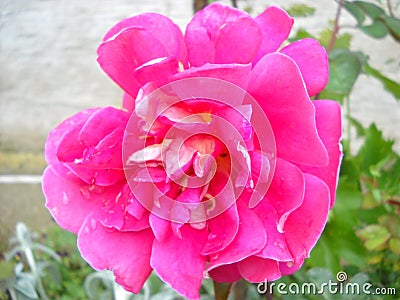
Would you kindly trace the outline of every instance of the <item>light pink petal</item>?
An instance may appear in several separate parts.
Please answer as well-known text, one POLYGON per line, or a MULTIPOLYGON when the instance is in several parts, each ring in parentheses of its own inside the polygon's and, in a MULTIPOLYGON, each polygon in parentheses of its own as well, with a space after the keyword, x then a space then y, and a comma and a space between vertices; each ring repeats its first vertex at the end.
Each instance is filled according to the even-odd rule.
POLYGON ((238 231, 233 241, 223 250, 210 256, 210 263, 207 270, 211 270, 219 266, 232 263, 237 262, 262 250, 266 243, 267 237, 262 223, 256 214, 251 210, 247 206, 243 201, 239 200, 236 202, 238 209, 240 223, 238 231))
POLYGON ((223 265, 214 269, 209 271, 209 274, 215 281, 228 283, 235 282, 241 279, 242 277, 238 269, 238 264, 236 263, 232 263, 234 264, 223 265))
POLYGON ((113 271, 116 277, 116 281, 127 290, 138 294, 151 272, 150 261, 151 250, 154 237, 150 230, 144 230, 137 232, 121 232, 115 229, 106 228, 99 222, 90 216, 86 220, 78 234, 78 247, 82 256, 94 269, 101 270, 108 269, 113 271))
POLYGON ((164 240, 160 241, 156 239, 153 245, 153 249, 151 259, 151 265, 159 277, 180 293, 190 299, 199 299, 199 291, 202 283, 203 273, 207 259, 199 253, 204 246, 207 238, 207 231, 194 229, 185 224, 181 229, 182 238, 179 238, 170 232, 164 240))
POLYGON ((178 73, 173 76, 171 80, 178 80, 188 78, 203 77, 214 78, 224 80, 234 84, 244 89, 247 89, 251 68, 251 64, 211 64, 207 63, 199 67, 192 67, 182 72, 178 73))
POLYGON ((309 95, 310 97, 315 95, 322 91, 328 82, 329 74, 329 67, 328 56, 324 47, 320 45, 318 41, 310 38, 300 40, 296 41, 283 48, 280 52, 290 56, 296 63, 300 69, 309 95))
POLYGON ((315 108, 308 96, 299 69, 293 60, 287 56, 279 53, 272 53, 264 56, 253 69, 252 72, 248 90, 258 102, 264 111, 272 127, 274 133, 276 144, 278 157, 291 161, 308 165, 321 166, 326 166, 329 160, 326 149, 319 136, 316 128, 315 115, 315 108))
POLYGON ((179 61, 186 62, 186 50, 182 33, 178 26, 172 22, 169 18, 163 15, 155 13, 145 13, 139 15, 124 19, 117 23, 105 36, 103 40, 105 41, 111 38, 126 28, 131 27, 139 27, 144 29, 156 39, 168 50, 169 56, 175 56, 179 61))
POLYGON ((264 55, 275 51, 279 48, 283 41, 287 39, 291 30, 294 20, 283 10, 275 6, 270 6, 261 14, 254 19, 260 27, 262 35, 262 40, 258 52, 254 61, 255 63, 261 59, 264 55))
POLYGON ((343 154, 341 148, 340 141, 342 133, 341 116, 341 111, 340 106, 337 102, 329 100, 312 101, 316 108, 316 120, 318 133, 327 149, 329 157, 329 165, 325 167, 321 167, 299 166, 303 172, 312 174, 322 179, 328 186, 330 190, 330 197, 331 199, 330 208, 333 207, 336 197, 336 190, 338 182, 339 169, 341 160, 343 154))
POLYGON ((255 56, 261 41, 261 32, 259 27, 251 16, 239 10, 221 4, 217 2, 209 5, 195 15, 191 22, 187 26, 185 34, 185 42, 187 46, 189 60, 192 66, 200 66, 206 63, 235 63, 246 64, 252 62, 255 56))
POLYGON ((243 278, 252 283, 269 281, 273 281, 281 277, 281 271, 280 273, 278 262, 274 260, 261 258, 261 257, 252 256, 238 263, 238 267, 239 271, 243 278))
POLYGON ((329 188, 320 178, 305 173, 306 186, 304 199, 302 205, 296 210, 290 214, 285 223, 284 229, 286 241, 291 252, 294 258, 294 262, 297 262, 309 256, 311 249, 314 247, 324 228, 327 220, 330 202, 329 188))
POLYGON ((106 201, 113 201, 121 189, 120 185, 109 187, 103 187, 87 184, 75 177, 74 180, 56 174, 50 165, 44 172, 42 182, 42 186, 46 199, 46 206, 56 221, 61 227, 74 233, 78 232, 86 217, 91 213, 98 210, 106 201))
POLYGON ((168 52, 158 39, 141 27, 130 27, 123 30, 118 34, 112 38, 103 42, 99 47, 97 51, 98 55, 98 62, 103 70, 127 93, 134 97, 136 96, 140 86, 134 75, 136 68, 154 59, 168 57, 168 52))
POLYGON ((209 255, 220 251, 227 247, 231 243, 235 237, 238 231, 239 227, 239 216, 237 210, 236 204, 235 203, 221 214, 216 217, 211 219, 207 221, 209 231, 207 243, 202 251, 202 255, 209 255))

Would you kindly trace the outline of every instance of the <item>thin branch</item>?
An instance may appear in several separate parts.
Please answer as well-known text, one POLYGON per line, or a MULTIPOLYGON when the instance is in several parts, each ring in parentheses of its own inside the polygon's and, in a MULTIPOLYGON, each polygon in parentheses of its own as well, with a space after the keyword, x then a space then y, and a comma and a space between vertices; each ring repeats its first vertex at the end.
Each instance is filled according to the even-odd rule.
POLYGON ((193 0, 193 9, 194 13, 195 13, 207 6, 209 3, 209 1, 207 0, 193 0))
POLYGON ((344 4, 344 0, 340 0, 338 4, 338 8, 337 10, 335 19, 334 24, 334 29, 332 35, 327 51, 329 53, 333 50, 339 31, 340 27, 339 26, 339 21, 341 13, 342 8, 344 4))
POLYGON ((237 0, 231 0, 232 4, 233 7, 238 8, 237 0))
POLYGON ((394 17, 394 14, 391 2, 391 0, 387 0, 387 4, 390 16, 393 17, 394 17))

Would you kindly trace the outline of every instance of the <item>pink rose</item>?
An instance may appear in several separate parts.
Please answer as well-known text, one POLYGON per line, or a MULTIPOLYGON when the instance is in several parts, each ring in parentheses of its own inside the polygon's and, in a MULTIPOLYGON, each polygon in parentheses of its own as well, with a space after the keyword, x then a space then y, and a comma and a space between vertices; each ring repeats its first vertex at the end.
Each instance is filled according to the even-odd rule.
POLYGON ((295 272, 300 268, 323 231, 329 210, 334 205, 340 159, 341 116, 339 104, 329 100, 310 101, 310 97, 320 92, 328 81, 328 64, 326 51, 313 39, 304 39, 280 48, 283 41, 288 37, 293 21, 286 12, 276 7, 269 7, 255 19, 240 10, 214 3, 197 13, 188 25, 184 37, 176 25, 167 17, 152 13, 139 15, 121 21, 108 32, 98 50, 100 67, 125 91, 122 110, 109 107, 84 111, 63 122, 51 132, 46 144, 46 158, 49 165, 44 174, 43 185, 47 207, 60 226, 77 234, 79 251, 94 269, 113 269, 117 281, 126 289, 137 294, 152 271, 181 294, 191 299, 198 299, 202 279, 207 274, 218 282, 233 282, 242 278, 252 282, 270 281, 295 272))

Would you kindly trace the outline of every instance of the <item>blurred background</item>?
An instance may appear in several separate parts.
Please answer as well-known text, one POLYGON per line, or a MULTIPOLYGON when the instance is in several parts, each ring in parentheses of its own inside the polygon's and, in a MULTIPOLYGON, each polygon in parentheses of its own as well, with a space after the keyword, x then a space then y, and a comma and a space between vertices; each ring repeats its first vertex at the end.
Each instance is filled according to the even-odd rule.
MULTIPOLYGON (((147 1, 125 0, 0 0, 0 242, 4 248, 18 221, 22 221, 31 228, 42 232, 52 224, 51 218, 44 206, 44 198, 41 191, 40 177, 46 164, 43 157, 44 144, 49 131, 64 119, 86 108, 110 105, 119 106, 122 95, 121 91, 102 71, 96 61, 96 50, 107 30, 120 19, 146 12, 157 12, 167 15, 184 30, 193 15, 193 2, 188 0, 161 0, 147 1)), ((384 138, 394 139, 394 150, 400 153, 400 106, 392 92, 388 92, 377 78, 361 72, 347 100, 352 117, 364 127, 368 127, 374 121, 382 131, 384 138)), ((341 34, 347 33, 351 35, 350 51, 360 51, 369 57, 368 64, 379 70, 384 77, 400 83, 400 45, 390 34, 378 39, 357 29, 357 19, 346 10, 342 10, 340 18, 341 34)), ((335 0, 284 0, 278 1, 256 0, 238 0, 236 5, 255 16, 272 4, 291 10, 294 6, 312 8, 312 13, 304 12, 295 17, 293 36, 301 30, 318 37, 324 29, 332 28, 338 4, 335 0)), ((399 1, 393 1, 393 14, 400 16, 399 1)), ((386 1, 370 1, 385 7, 386 1)), ((356 130, 349 130, 344 135, 353 134, 355 139, 356 130)), ((356 140, 352 151, 356 152, 358 145, 356 140)), ((223 3, 232 4, 231 0, 223 3)))

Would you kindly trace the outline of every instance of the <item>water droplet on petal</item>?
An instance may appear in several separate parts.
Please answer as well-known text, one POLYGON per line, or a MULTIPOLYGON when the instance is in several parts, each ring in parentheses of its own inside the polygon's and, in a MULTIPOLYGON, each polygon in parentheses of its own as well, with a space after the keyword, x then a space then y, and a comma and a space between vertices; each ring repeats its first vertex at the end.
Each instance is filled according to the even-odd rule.
POLYGON ((65 192, 63 192, 63 196, 62 203, 65 205, 67 205, 69 201, 68 196, 65 192))
POLYGON ((90 224, 92 229, 95 230, 97 226, 97 223, 95 219, 91 219, 90 224))
POLYGON ((81 194, 83 198, 88 200, 91 197, 90 192, 87 187, 82 187, 80 190, 81 194))

